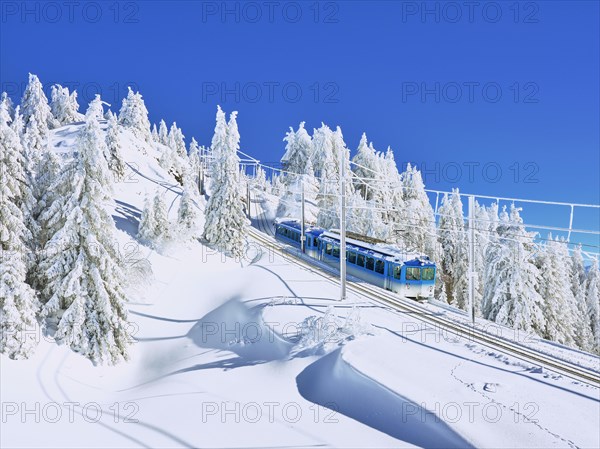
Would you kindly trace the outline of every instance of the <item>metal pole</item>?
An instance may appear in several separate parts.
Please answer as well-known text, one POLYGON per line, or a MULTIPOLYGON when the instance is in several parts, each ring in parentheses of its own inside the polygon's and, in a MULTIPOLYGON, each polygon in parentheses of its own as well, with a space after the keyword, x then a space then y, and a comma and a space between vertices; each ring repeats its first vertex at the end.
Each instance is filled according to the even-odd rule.
POLYGON ((304 184, 304 180, 302 177, 301 186, 301 252, 305 254, 305 242, 306 238, 305 233, 305 203, 304 184))
POLYGON ((250 181, 248 177, 247 180, 247 212, 248 218, 251 218, 250 205, 250 181))
POLYGON ((345 152, 343 146, 340 147, 340 188, 341 192, 340 197, 340 282, 341 286, 340 295, 340 300, 343 301, 346 299, 346 217, 345 184, 345 152))
POLYGON ((475 231, 474 227, 475 223, 475 201, 474 196, 469 196, 468 201, 468 215, 469 237, 468 239, 469 243, 469 256, 468 260, 469 272, 468 282, 469 300, 469 311, 472 323, 475 323, 475 306, 474 302, 475 292, 475 277, 476 275, 474 267, 475 249, 475 231))

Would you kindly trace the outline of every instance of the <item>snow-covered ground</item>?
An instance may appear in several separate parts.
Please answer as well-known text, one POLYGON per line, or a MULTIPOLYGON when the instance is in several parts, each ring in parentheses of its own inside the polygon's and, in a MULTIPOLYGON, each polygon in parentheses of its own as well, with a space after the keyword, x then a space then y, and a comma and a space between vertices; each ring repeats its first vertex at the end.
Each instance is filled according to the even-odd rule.
MULTIPOLYGON (((253 251, 241 261, 230 260, 199 243, 176 244, 159 254, 134 240, 145 194, 164 189, 171 216, 175 218, 181 187, 157 165, 158 153, 123 131, 123 155, 130 168, 125 181, 116 186, 114 214, 121 248, 131 264, 151 263, 153 276, 131 289, 130 317, 133 339, 130 361, 113 367, 94 367, 88 360, 42 337, 34 358, 16 362, 2 356, 0 366, 2 417, 0 447, 318 447, 470 447, 503 448, 600 447, 600 390, 548 372, 477 344, 422 325, 417 316, 404 314, 351 293, 346 302, 340 304, 335 282, 289 262, 277 253, 253 251)), ((52 145, 59 151, 69 151, 79 124, 52 131, 52 145)), ((532 343, 591 367, 598 358, 538 341, 532 343)), ((464 319, 459 312, 430 303, 424 311, 464 319)), ((273 214, 273 201, 258 206, 273 214)))

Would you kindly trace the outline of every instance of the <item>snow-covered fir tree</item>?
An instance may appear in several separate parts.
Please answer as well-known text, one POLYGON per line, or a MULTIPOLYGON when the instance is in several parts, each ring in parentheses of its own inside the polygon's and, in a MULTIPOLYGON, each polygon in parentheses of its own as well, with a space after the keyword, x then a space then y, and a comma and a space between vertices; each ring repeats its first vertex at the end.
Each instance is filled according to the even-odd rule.
POLYGON ((148 112, 141 94, 138 92, 134 93, 130 86, 128 88, 128 95, 122 102, 122 106, 119 113, 119 124, 126 128, 130 129, 136 137, 148 143, 152 143, 152 138, 148 116, 148 112))
POLYGON ((543 310, 544 300, 538 292, 540 274, 532 256, 534 249, 533 235, 526 231, 518 210, 511 204, 510 217, 504 209, 501 215, 498 227, 498 239, 490 243, 486 252, 486 267, 484 281, 484 292, 482 306, 483 316, 487 319, 520 330, 542 335, 545 329, 545 322, 543 310))
POLYGON ((482 316, 481 306, 483 294, 485 269, 485 253, 490 240, 490 222, 488 212, 485 206, 481 205, 475 200, 474 223, 474 249, 475 253, 474 266, 474 270, 476 274, 473 280, 475 284, 474 299, 475 316, 482 316))
MULTIPOLYGON (((11 118, 8 109, 8 103, 0 103, 0 137, 2 148, 2 153, 6 152, 6 167, 10 168, 10 173, 6 172, 7 179, 12 179, 15 183, 12 193, 12 197, 13 203, 20 209, 27 232, 21 236, 27 248, 31 251, 35 250, 37 236, 39 232, 39 226, 36 220, 35 212, 36 204, 36 199, 33 192, 34 178, 31 161, 29 159, 29 154, 23 147, 18 135, 18 128, 10 125, 11 118)), ((27 259, 27 269, 30 270, 34 261, 30 258, 27 259)), ((20 116, 17 108, 15 120, 19 119, 20 116)))
POLYGON ((176 122, 173 122, 169 132, 168 139, 168 146, 174 151, 176 155, 183 159, 187 157, 187 155, 185 143, 184 136, 180 128, 177 127, 176 122))
POLYGON ((562 241, 554 240, 550 234, 546 244, 542 245, 536 258, 541 280, 538 286, 538 290, 543 300, 543 310, 545 321, 544 337, 553 341, 570 346, 574 344, 574 332, 576 313, 574 309, 575 301, 571 288, 571 280, 569 274, 571 270, 570 259, 566 246, 562 241))
POLYGON ((47 318, 51 328, 55 326, 54 338, 89 358, 94 363, 116 363, 122 359, 127 359, 128 336, 125 288, 128 283, 122 268, 114 235, 116 231, 115 224, 106 207, 112 200, 110 189, 112 177, 104 157, 105 143, 99 124, 94 114, 90 114, 79 134, 74 158, 50 187, 58 193, 56 201, 44 213, 43 219, 56 231, 45 244, 38 267, 39 284, 42 288, 44 304, 41 314, 47 318))
POLYGON ((576 324, 574 328, 574 336, 576 345, 584 351, 594 351, 594 342, 590 318, 588 314, 586 299, 586 287, 587 275, 581 249, 581 245, 577 245, 574 249, 571 256, 571 268, 570 277, 572 293, 575 300, 577 317, 576 318, 576 324))
POLYGON ((266 176, 266 171, 259 165, 256 169, 256 173, 254 185, 257 190, 265 192, 270 193, 270 184, 266 176))
POLYGON ((59 156, 53 151, 48 151, 43 153, 38 164, 38 175, 36 176, 34 194, 36 200, 34 212, 34 216, 37 221, 39 228, 37 235, 37 242, 39 246, 43 247, 47 241, 57 230, 55 227, 56 223, 52 222, 48 222, 49 217, 45 213, 57 199, 59 193, 51 188, 61 171, 61 161, 59 156))
POLYGON ((312 146, 311 153, 314 172, 317 177, 322 178, 325 172, 332 174, 336 170, 333 166, 334 162, 333 151, 333 133, 329 127, 322 123, 321 127, 317 129, 313 129, 312 146))
POLYGON ((164 120, 161 119, 160 123, 159 124, 159 130, 158 134, 159 138, 158 142, 162 144, 163 145, 168 146, 169 144, 169 134, 167 126, 164 120))
POLYGON ((116 182, 122 181, 125 175, 126 169, 125 163, 121 154, 121 146, 119 138, 119 127, 116 115, 110 111, 108 111, 109 116, 106 134, 106 145, 108 153, 108 166, 116 182))
POLYGON ((159 137, 156 124, 154 123, 152 126, 152 128, 151 133, 153 142, 159 142, 159 137))
POLYGON ((188 153, 189 154, 188 159, 190 174, 191 179, 195 186, 198 191, 199 187, 199 181, 201 167, 200 154, 200 150, 196 139, 192 137, 189 148, 188 153))
POLYGON ((423 252, 436 262, 439 258, 438 253, 436 231, 435 226, 434 213, 427 195, 420 171, 409 163, 406 170, 402 175, 402 181, 404 208, 401 215, 401 230, 400 234, 408 246, 414 250, 423 252))
POLYGON ((169 241, 171 237, 170 226, 168 218, 168 213, 163 193, 157 190, 152 198, 146 197, 144 208, 142 213, 138 230, 138 238, 156 249, 160 249, 163 245, 169 241))
POLYGON ((12 359, 29 358, 37 344, 39 336, 36 317, 39 309, 39 303, 34 291, 26 281, 27 271, 28 247, 26 243, 30 238, 19 203, 24 181, 21 161, 20 144, 16 135, 7 123, 10 119, 6 102, 0 106, 0 175, 3 179, 0 183, 0 353, 6 354, 12 359))
POLYGON ((594 342, 595 352, 600 354, 600 270, 597 257, 595 258, 589 270, 586 283, 587 287, 586 295, 587 311, 590 320, 594 342))
POLYGON ((297 181, 293 174, 305 175, 303 174, 313 174, 312 169, 311 157, 312 153, 312 143, 309 135, 304 127, 305 122, 301 122, 297 131, 290 127, 290 130, 283 139, 286 143, 286 151, 281 160, 284 170, 290 173, 287 178, 289 182, 294 183, 297 181))
POLYGON ((18 136, 21 143, 24 144, 24 134, 25 128, 23 118, 23 116, 20 111, 20 105, 15 107, 15 109, 12 115, 12 119, 11 127, 17 136, 18 136))
POLYGON ((79 105, 77 99, 77 91, 70 93, 68 87, 64 87, 59 84, 54 84, 51 89, 51 101, 50 106, 52 114, 56 120, 58 127, 76 122, 82 121, 84 117, 79 111, 79 105))
POLYGON ((405 245, 401 232, 396 231, 402 228, 403 212, 405 210, 401 176, 398 171, 392 149, 389 146, 384 156, 381 154, 377 155, 371 143, 370 151, 375 157, 372 162, 375 172, 371 177, 375 180, 370 182, 368 191, 373 193, 368 195, 373 199, 373 203, 378 210, 377 212, 380 216, 379 220, 386 224, 387 232, 381 234, 385 240, 389 240, 401 245, 405 245))
POLYGON ((102 101, 100 94, 96 94, 94 99, 89 103, 88 108, 86 112, 86 116, 95 116, 96 120, 100 121, 104 119, 104 110, 103 105, 106 103, 102 101))
POLYGON ((458 189, 453 189, 451 196, 444 194, 439 210, 438 235, 441 250, 439 274, 443 277, 447 301, 466 311, 468 299, 468 239, 465 231, 463 207, 458 189))
POLYGON ((24 124, 27 129, 32 117, 36 117, 36 124, 40 133, 45 135, 48 129, 51 129, 57 125, 53 115, 47 98, 43 90, 42 84, 37 76, 33 74, 29 74, 29 81, 22 98, 20 106, 21 112, 23 116, 24 124))
MULTIPOLYGON (((356 154, 352 160, 353 163, 354 183, 355 188, 365 200, 369 200, 373 199, 374 190, 373 185, 374 183, 368 180, 375 178, 379 172, 379 168, 376 156, 373 147, 368 145, 366 133, 363 133, 356 154)), ((374 185, 375 189, 379 189, 383 186, 374 185)))
POLYGON ((350 153, 343 139, 343 135, 340 127, 337 127, 335 132, 331 133, 331 151, 324 154, 327 158, 322 160, 321 181, 317 199, 319 208, 319 212, 317 218, 317 223, 319 226, 327 229, 332 228, 339 228, 340 222, 340 201, 341 189, 340 184, 341 164, 344 164, 345 180, 343 186, 345 193, 347 199, 351 197, 354 191, 352 183, 352 174, 350 168, 350 153))
POLYGON ((197 190, 195 185, 189 184, 184 188, 179 205, 177 222, 179 237, 183 240, 188 240, 196 238, 199 236, 198 227, 199 229, 199 211, 194 199, 198 197, 193 193, 197 190))
POLYGON ((203 238, 221 250, 236 256, 242 256, 244 249, 244 239, 249 220, 244 216, 244 208, 239 186, 239 158, 237 154, 240 138, 236 122, 237 112, 231 112, 229 123, 225 123, 225 113, 218 107, 216 118, 216 124, 211 146, 212 157, 211 166, 211 194, 205 209, 206 217, 203 238))
POLYGON ((8 113, 11 120, 13 120, 15 116, 15 109, 14 104, 12 100, 8 95, 7 92, 3 92, 0 96, 0 107, 1 107, 5 108, 8 113))
POLYGON ((56 124, 42 86, 37 76, 30 74, 29 81, 22 98, 20 107, 20 111, 23 117, 23 144, 30 153, 32 158, 37 158, 46 147, 49 131, 56 124))

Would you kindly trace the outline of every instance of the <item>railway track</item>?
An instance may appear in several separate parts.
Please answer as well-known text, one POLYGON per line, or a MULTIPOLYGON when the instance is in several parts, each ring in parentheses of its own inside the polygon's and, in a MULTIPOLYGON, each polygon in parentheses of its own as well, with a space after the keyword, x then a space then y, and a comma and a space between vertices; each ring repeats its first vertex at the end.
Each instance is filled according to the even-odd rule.
MULTIPOLYGON (((600 388, 600 373, 595 371, 549 355, 541 353, 518 343, 490 334, 475 326, 461 323, 438 317, 430 313, 416 302, 399 297, 392 293, 374 286, 348 281, 347 286, 348 290, 404 313, 409 313, 418 320, 453 334, 498 350, 526 362, 534 364, 579 382, 600 388)), ((302 257, 286 249, 287 245, 281 244, 274 239, 269 231, 270 224, 264 222, 257 203, 255 203, 257 225, 261 230, 250 228, 249 232, 250 236, 263 246, 274 251, 286 259, 332 282, 337 283, 339 277, 334 276, 330 268, 327 273, 324 268, 320 269, 309 263, 302 257), (268 234, 271 238, 264 235, 268 234)))

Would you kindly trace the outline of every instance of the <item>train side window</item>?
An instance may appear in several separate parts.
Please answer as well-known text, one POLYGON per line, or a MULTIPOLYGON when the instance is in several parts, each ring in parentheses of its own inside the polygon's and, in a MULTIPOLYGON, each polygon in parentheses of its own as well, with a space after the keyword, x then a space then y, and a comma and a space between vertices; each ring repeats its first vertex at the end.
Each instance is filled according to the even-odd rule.
POLYGON ((340 248, 338 246, 334 246, 333 248, 333 252, 332 253, 333 257, 338 258, 340 257, 340 248))
POLYGON ((374 258, 370 257, 366 258, 366 264, 365 268, 369 270, 374 270, 374 258))
POLYGON ((326 245, 325 252, 327 255, 331 255, 332 253, 332 245, 331 243, 327 243, 326 245))
POLYGON ((394 266, 393 269, 393 277, 396 279, 400 279, 401 277, 401 267, 399 266, 394 266))
POLYGON ((384 273, 384 262, 381 260, 377 260, 375 264, 375 272, 382 274, 384 273))
POLYGON ((363 267, 364 267, 365 263, 365 256, 361 254, 358 254, 357 257, 357 265, 363 267))
POLYGON ((348 251, 348 262, 353 264, 357 264, 356 263, 357 256, 356 253, 350 251, 349 253, 348 251))

